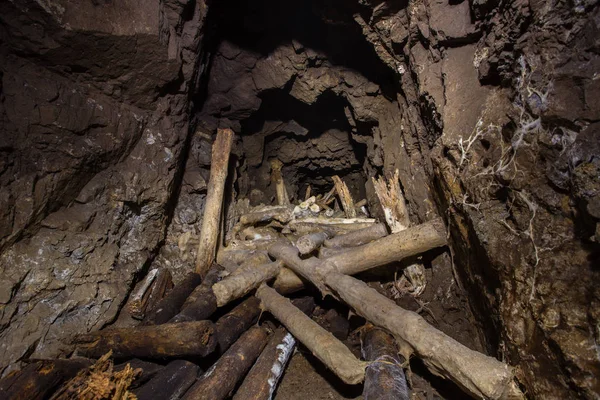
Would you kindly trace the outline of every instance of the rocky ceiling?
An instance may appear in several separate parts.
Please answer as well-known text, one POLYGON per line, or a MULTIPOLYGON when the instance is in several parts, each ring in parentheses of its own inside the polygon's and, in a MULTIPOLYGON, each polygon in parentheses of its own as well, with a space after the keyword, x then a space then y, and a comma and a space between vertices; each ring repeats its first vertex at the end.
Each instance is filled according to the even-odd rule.
MULTIPOLYGON (((371 197, 370 176, 399 171, 413 222, 424 222, 439 214, 447 221, 453 254, 433 267, 456 271, 455 297, 466 299, 487 352, 515 365, 515 374, 531 399, 596 398, 600 390, 600 271, 600 102, 600 13, 597 0, 497 0, 282 1, 120 0, 21 0, 0 3, 0 368, 5 375, 26 359, 65 355, 64 339, 75 332, 98 329, 115 321, 133 285, 152 263, 168 266, 178 279, 192 265, 194 241, 200 228, 210 162, 210 141, 216 127, 231 127, 238 133, 233 160, 237 177, 229 198, 248 196, 255 202, 270 202, 273 194, 268 175, 270 161, 279 158, 292 193, 297 197, 308 184, 323 191, 334 173, 345 176, 356 196, 371 197)), ((474 332, 450 332, 443 317, 438 326, 463 341, 474 332)))

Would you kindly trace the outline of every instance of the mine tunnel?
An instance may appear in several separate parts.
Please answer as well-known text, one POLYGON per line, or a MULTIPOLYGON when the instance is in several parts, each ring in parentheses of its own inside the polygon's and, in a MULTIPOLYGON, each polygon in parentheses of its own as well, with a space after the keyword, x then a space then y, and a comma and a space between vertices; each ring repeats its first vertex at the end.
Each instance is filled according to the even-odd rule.
POLYGON ((600 397, 600 69, 600 8, 597 0, 542 1, 526 0, 319 0, 287 1, 129 0, 13 0, 0 2, 0 399, 277 399, 596 399, 600 397))

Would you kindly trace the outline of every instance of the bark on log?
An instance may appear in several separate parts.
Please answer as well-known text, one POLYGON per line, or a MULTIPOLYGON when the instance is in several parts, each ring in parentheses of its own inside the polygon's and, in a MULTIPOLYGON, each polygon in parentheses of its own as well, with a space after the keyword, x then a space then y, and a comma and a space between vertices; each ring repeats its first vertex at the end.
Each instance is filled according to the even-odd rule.
POLYGON ((233 141, 234 135, 232 129, 218 129, 217 136, 212 148, 212 155, 210 173, 210 179, 208 184, 207 195, 204 212, 196 261, 196 272, 204 277, 207 274, 210 267, 215 258, 215 253, 221 225, 220 223, 225 183, 227 178, 229 157, 233 141))
POLYGON ((400 308, 393 301, 382 295, 360 280, 335 272, 329 272, 325 277, 325 283, 345 302, 359 314, 374 324, 388 330, 399 340, 403 354, 407 359, 412 352, 422 359, 427 367, 435 374, 452 380, 475 398, 498 399, 516 399, 523 398, 513 379, 513 372, 509 366, 493 358, 470 349, 430 325, 417 313, 400 308))
POLYGON ((241 336, 200 379, 186 394, 183 399, 186 400, 221 400, 226 398, 231 395, 237 384, 245 375, 262 351, 268 340, 268 336, 265 329, 260 327, 253 327, 241 336))
POLYGON ((343 180, 336 175, 332 177, 334 182, 335 188, 347 218, 352 218, 356 217, 356 212, 353 200, 346 184, 343 180))
POLYGON ((138 400, 153 400, 157 399, 166 400, 177 400, 194 384, 197 378, 200 368, 196 365, 190 362, 182 360, 175 360, 166 365, 157 375, 144 385, 132 391, 136 396, 138 400))
POLYGON ((236 299, 241 298, 257 287, 263 282, 272 279, 279 273, 282 263, 278 262, 273 262, 258 266, 250 265, 241 267, 234 273, 221 281, 214 284, 212 290, 216 299, 217 306, 221 307, 236 299))
POLYGON ((213 264, 213 266, 205 277, 201 285, 197 286, 187 299, 181 308, 181 311, 168 322, 174 323, 194 321, 198 321, 206 319, 212 315, 217 309, 216 299, 212 290, 212 286, 219 280, 222 273, 224 273, 224 269, 217 264, 213 264))
POLYGON ((249 329, 257 320, 260 314, 260 301, 254 296, 252 296, 237 306, 231 311, 220 318, 216 323, 216 328, 218 344, 218 352, 223 353, 239 338, 241 334, 249 329))
POLYGON ((158 325, 166 323, 178 313, 188 297, 201 282, 201 276, 191 271, 181 283, 177 285, 162 299, 155 306, 145 318, 142 325, 158 325))
POLYGON ((300 341, 320 360, 331 370, 347 384, 356 384, 363 381, 365 364, 354 357, 351 351, 341 342, 298 309, 287 299, 278 294, 275 290, 263 284, 257 291, 256 295, 262 302, 262 306, 273 315, 300 341))
POLYGON ((274 332, 265 348, 256 362, 233 397, 233 400, 267 400, 271 399, 275 390, 295 347, 296 341, 294 337, 285 328, 281 327, 274 332))
POLYGON ((123 371, 128 364, 134 371, 138 369, 142 371, 140 375, 135 378, 130 387, 133 388, 139 387, 151 379, 160 371, 165 367, 162 365, 134 358, 128 361, 114 366, 114 372, 118 372, 123 371))
POLYGON ((324 247, 335 248, 352 247, 359 246, 388 235, 387 227, 382 222, 371 226, 342 235, 339 235, 329 239, 324 242, 324 247))
POLYGON ((310 253, 319 247, 328 239, 332 236, 332 235, 324 231, 318 232, 301 236, 296 242, 296 246, 301 254, 305 255, 310 253))
POLYGON ((362 350, 362 355, 364 359, 370 362, 365 374, 365 382, 363 392, 363 396, 365 400, 410 400, 410 395, 406 381, 401 359, 398 355, 398 349, 393 336, 380 329, 376 328, 371 325, 364 330, 361 338, 362 350))
POLYGON ((281 161, 277 159, 271 160, 271 182, 276 188, 277 201, 279 205, 289 205, 290 201, 282 174, 282 167, 283 165, 281 161))
POLYGON ((98 358, 112 349, 114 358, 129 358, 136 357, 156 359, 191 356, 206 356, 216 349, 217 342, 215 325, 210 321, 199 321, 173 324, 165 324, 154 326, 143 326, 132 328, 109 329, 88 334, 79 335, 74 338, 73 343, 77 345, 77 350, 86 357, 98 358))
POLYGON ((73 359, 41 360, 26 365, 22 370, 14 372, 8 375, 0 380, 0 398, 7 400, 43 400, 48 398, 62 383, 75 377, 79 371, 91 365, 92 361, 81 358, 75 358, 73 359))

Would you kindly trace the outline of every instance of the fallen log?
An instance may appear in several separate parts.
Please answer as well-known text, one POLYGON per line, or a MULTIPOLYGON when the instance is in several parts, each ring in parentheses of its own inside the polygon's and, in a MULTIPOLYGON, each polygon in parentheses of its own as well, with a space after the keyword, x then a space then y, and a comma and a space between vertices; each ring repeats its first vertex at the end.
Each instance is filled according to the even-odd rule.
POLYGON ((62 383, 75 377, 79 371, 91 365, 92 361, 82 358, 75 358, 71 359, 41 360, 26 365, 22 370, 13 372, 0 380, 0 398, 7 400, 43 400, 48 398, 62 383))
POLYGON ((156 399, 175 400, 180 398, 196 381, 200 368, 196 365, 190 362, 182 360, 175 360, 166 365, 159 373, 144 385, 132 391, 138 400, 152 400, 156 399))
POLYGON ((189 390, 183 398, 185 400, 221 400, 226 398, 231 395, 237 384, 251 367, 262 351, 268 340, 268 336, 266 330, 260 327, 253 327, 241 336, 201 378, 189 390))
POLYGON ((311 253, 319 247, 328 239, 333 236, 333 235, 325 231, 302 235, 296 242, 296 246, 301 254, 305 255, 311 253))
POLYGON ((244 332, 248 330, 257 320, 260 314, 260 302, 256 297, 252 296, 241 303, 228 313, 221 317, 215 324, 216 328, 218 345, 217 347, 219 352, 224 353, 240 336, 244 332))
POLYGON ((282 174, 282 169, 283 165, 281 161, 277 159, 275 159, 270 162, 271 168, 271 182, 276 188, 277 201, 279 205, 289 205, 290 203, 289 197, 285 185, 282 174))
POLYGON ((400 357, 398 355, 398 349, 393 336, 380 329, 376 328, 369 324, 363 331, 361 336, 362 357, 370 363, 366 369, 363 396, 365 400, 410 400, 410 395, 400 357))
POLYGON ((360 315, 377 326, 384 328, 393 334, 399 342, 402 355, 408 359, 412 353, 417 355, 433 373, 453 381, 475 398, 495 399, 520 399, 524 398, 514 381, 512 369, 507 365, 493 358, 470 349, 430 325, 417 313, 405 310, 361 281, 337 272, 328 272, 324 277, 326 285, 335 291, 336 295, 354 309, 360 315))
POLYGON ((203 282, 198 286, 194 290, 189 296, 181 308, 180 312, 172 318, 169 322, 174 323, 190 321, 198 321, 206 319, 212 315, 217 309, 216 299, 212 290, 212 286, 219 280, 224 271, 222 267, 217 264, 213 264, 213 266, 206 275, 203 282))
POLYGON ((166 323, 178 313, 188 297, 201 282, 201 276, 191 271, 182 282, 174 287, 164 298, 159 301, 156 305, 144 319, 142 325, 158 325, 166 323))
POLYGON ((282 263, 278 262, 272 262, 256 266, 251 264, 246 266, 241 267, 232 274, 221 281, 216 283, 212 287, 212 291, 216 299, 217 306, 221 307, 236 299, 240 298, 247 294, 252 290, 256 288, 263 282, 273 278, 279 273, 282 263))
POLYGON ((138 357, 156 359, 192 356, 206 356, 216 349, 217 343, 215 336, 216 329, 214 324, 210 321, 197 321, 172 324, 165 324, 153 326, 142 326, 131 328, 116 328, 75 336, 73 342, 77 347, 78 352, 86 357, 97 358, 112 350, 115 358, 120 359, 138 357))
POLYGON ((288 332, 285 328, 281 327, 274 332, 265 348, 256 362, 233 397, 233 400, 267 400, 271 399, 281 377, 296 345, 296 341, 292 334, 288 332))
POLYGON ((263 308, 272 314, 323 363, 347 384, 357 384, 363 381, 365 364, 354 357, 351 351, 341 342, 298 309, 287 299, 278 294, 275 290, 265 285, 261 285, 257 291, 256 296, 261 300, 263 308))
POLYGON ((264 250, 256 250, 240 249, 227 247, 220 250, 217 254, 217 263, 225 268, 228 272, 233 272, 239 268, 246 260, 251 259, 260 254, 268 257, 268 253, 264 250))
POLYGON ((447 242, 445 227, 441 219, 436 219, 426 223, 412 227, 397 233, 389 235, 360 246, 349 248, 343 253, 328 258, 327 262, 333 264, 341 273, 351 275, 406 258, 423 253, 434 248, 445 246, 447 242))
POLYGON ((215 258, 215 252, 220 230, 220 222, 225 184, 228 173, 228 169, 229 157, 233 141, 234 134, 231 129, 218 129, 217 136, 212 148, 212 153, 210 174, 199 242, 196 260, 196 272, 203 277, 207 274, 210 267, 215 258))
POLYGON ((347 218, 356 218, 356 212, 353 200, 348 188, 345 182, 340 178, 337 175, 332 177, 334 184, 335 188, 347 218))
POLYGON ((325 247, 334 248, 339 248, 359 246, 388 235, 387 227, 382 222, 368 227, 341 235, 338 235, 332 238, 325 240, 324 245, 325 247))

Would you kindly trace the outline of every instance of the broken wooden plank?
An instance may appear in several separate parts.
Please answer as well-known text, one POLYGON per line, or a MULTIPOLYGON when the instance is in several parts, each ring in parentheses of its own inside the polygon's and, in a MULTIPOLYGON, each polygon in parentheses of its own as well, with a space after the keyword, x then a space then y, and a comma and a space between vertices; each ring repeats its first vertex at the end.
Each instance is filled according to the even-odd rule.
POLYGON ((198 366, 188 361, 180 360, 174 360, 166 365, 159 373, 144 385, 132 391, 138 400, 143 400, 166 399, 164 400, 178 399, 195 383, 200 370, 198 366))
POLYGON ((218 346, 218 351, 222 353, 226 351, 240 336, 243 332, 247 331, 249 327, 255 323, 260 314, 260 302, 256 297, 252 296, 241 303, 228 313, 218 319, 215 325, 217 334, 218 346))
POLYGON ((71 379, 76 376, 79 371, 91 365, 91 360, 80 358, 74 358, 72 359, 40 360, 29 364, 19 371, 12 372, 0 380, 0 398, 7 400, 43 400, 48 398, 62 383, 71 379))
POLYGON ((271 168, 271 182, 275 187, 276 191, 277 203, 279 205, 289 205, 290 201, 285 184, 282 173, 282 169, 283 165, 281 161, 275 158, 270 162, 271 168))
POLYGON ((365 228, 327 239, 324 243, 324 247, 334 248, 338 248, 359 246, 388 235, 388 231, 384 223, 377 223, 365 228))
POLYGON ((142 320, 147 312, 153 309, 157 304, 173 286, 170 272, 165 268, 157 268, 150 271, 134 291, 131 296, 127 306, 130 314, 135 319, 142 320))
POLYGON ((513 371, 508 365, 488 356, 470 349, 430 325, 417 313, 403 309, 386 297, 359 280, 334 271, 329 271, 324 277, 326 285, 334 291, 336 295, 363 317, 374 324, 391 332, 399 341, 401 352, 406 359, 413 353, 423 360, 424 364, 435 374, 453 381, 473 397, 497 400, 511 398, 517 399, 524 398, 513 379, 513 371))
POLYGON ((229 158, 234 136, 232 129, 218 129, 216 139, 212 147, 212 154, 210 174, 199 242, 196 260, 196 272, 203 277, 206 275, 215 258, 215 253, 220 231, 220 225, 221 214, 225 184, 227 178, 229 158))
POLYGON ((384 331, 369 324, 363 329, 361 337, 362 357, 370 363, 366 369, 363 396, 365 400, 410 400, 410 393, 408 389, 404 372, 396 343, 393 336, 384 331))
POLYGON ((263 307, 273 315, 324 364, 347 384, 359 384, 364 378, 364 372, 365 364, 356 358, 345 345, 307 316, 287 299, 278 294, 275 290, 263 284, 257 291, 256 295, 261 301, 263 307))
POLYGON ((346 184, 338 175, 332 177, 335 187, 337 193, 347 218, 356 218, 356 211, 352 197, 346 184))
POLYGON ((386 221, 392 233, 397 233, 409 227, 410 223, 409 216, 404 197, 400 188, 399 172, 396 168, 394 175, 387 180, 382 176, 378 178, 372 177, 374 189, 382 207, 386 221))
POLYGON ((179 312, 186 300, 196 287, 200 284, 202 280, 199 274, 192 272, 187 274, 183 281, 177 285, 162 299, 155 306, 144 319, 143 325, 159 325, 167 322, 179 312))
POLYGON ((201 321, 165 324, 152 326, 140 326, 132 328, 113 328, 87 334, 77 335, 73 340, 79 353, 87 357, 98 358, 112 350, 114 357, 119 359, 136 357, 156 359, 191 356, 206 356, 216 349, 217 342, 215 335, 216 329, 214 323, 206 321, 201 321))
POLYGON ((251 367, 262 351, 268 340, 268 335, 265 329, 261 327, 253 327, 241 336, 199 380, 196 384, 192 386, 183 398, 183 400, 221 400, 226 398, 231 395, 237 384, 245 375, 251 367))

